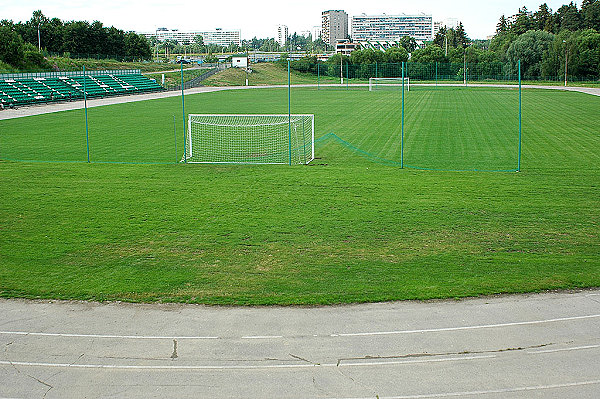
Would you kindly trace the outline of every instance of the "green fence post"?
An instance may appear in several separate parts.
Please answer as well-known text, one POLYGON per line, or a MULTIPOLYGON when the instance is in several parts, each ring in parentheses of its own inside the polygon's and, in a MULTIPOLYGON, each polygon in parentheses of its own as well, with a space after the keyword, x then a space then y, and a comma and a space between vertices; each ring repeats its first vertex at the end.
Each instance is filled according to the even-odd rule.
POLYGON ((291 92, 290 71, 290 62, 288 58, 288 134, 289 138, 288 142, 289 146, 289 165, 291 166, 292 162, 292 158, 291 133, 291 92))
POLYGON ((518 166, 517 171, 520 171, 521 167, 521 160, 522 138, 522 102, 521 79, 521 60, 519 60, 518 63, 519 90, 519 134, 518 157, 518 166))
POLYGON ((318 60, 317 61, 318 78, 318 83, 317 87, 319 91, 320 88, 320 64, 318 60))
POLYGON ((173 122, 174 132, 175 146, 176 154, 175 163, 177 163, 178 157, 177 139, 176 126, 176 119, 174 114, 173 116, 173 122))
POLYGON ((404 62, 402 62, 402 68, 401 66, 402 72, 402 101, 401 122, 401 168, 405 167, 404 166, 403 163, 404 141, 404 74, 405 76, 404 69, 404 62))
POLYGON ((187 163, 187 159, 186 140, 186 121, 185 110, 184 95, 183 74, 183 61, 181 64, 181 84, 182 106, 183 119, 184 151, 184 163, 187 163))
POLYGON ((348 81, 349 79, 348 62, 346 64, 346 87, 348 91, 348 85, 349 85, 348 81))
POLYGON ((89 140, 88 117, 87 106, 87 98, 86 81, 85 64, 83 67, 84 94, 84 106, 85 112, 86 134, 86 138, 87 158, 87 162, 90 163, 90 159, 89 140))

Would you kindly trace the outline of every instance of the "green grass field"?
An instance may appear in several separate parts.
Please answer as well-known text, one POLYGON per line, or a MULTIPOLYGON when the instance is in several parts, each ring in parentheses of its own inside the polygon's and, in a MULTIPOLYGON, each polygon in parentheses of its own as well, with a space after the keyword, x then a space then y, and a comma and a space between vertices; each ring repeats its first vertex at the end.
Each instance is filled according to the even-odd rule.
MULTIPOLYGON (((174 164, 183 155, 181 97, 89 109, 91 162, 137 162, 146 164, 87 163, 83 111, 66 112, 0 122, 0 159, 70 162, 0 162, 0 297, 186 302, 218 304, 318 304, 454 297, 600 286, 600 100, 594 96, 556 91, 528 90, 524 92, 522 172, 467 172, 400 169, 400 93, 391 91, 292 89, 292 113, 315 113, 316 159, 310 166, 238 166, 174 164)), ((413 90, 406 97, 404 163, 420 168, 504 170, 516 168, 517 133, 516 90, 494 89, 413 90)), ((287 90, 259 89, 186 96, 187 113, 287 113, 287 90)))

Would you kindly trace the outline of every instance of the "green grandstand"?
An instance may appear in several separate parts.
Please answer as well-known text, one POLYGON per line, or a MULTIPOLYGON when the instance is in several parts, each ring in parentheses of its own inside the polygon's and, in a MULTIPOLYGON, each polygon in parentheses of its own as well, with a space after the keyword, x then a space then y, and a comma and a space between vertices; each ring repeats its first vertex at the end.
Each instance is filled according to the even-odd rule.
POLYGON ((31 73, 19 74, 0 74, 0 102, 6 107, 79 99, 84 98, 84 94, 89 98, 99 98, 111 96, 160 91, 165 89, 155 81, 142 75, 140 70, 106 70, 102 71, 87 71, 84 76, 83 71, 71 72, 31 73))

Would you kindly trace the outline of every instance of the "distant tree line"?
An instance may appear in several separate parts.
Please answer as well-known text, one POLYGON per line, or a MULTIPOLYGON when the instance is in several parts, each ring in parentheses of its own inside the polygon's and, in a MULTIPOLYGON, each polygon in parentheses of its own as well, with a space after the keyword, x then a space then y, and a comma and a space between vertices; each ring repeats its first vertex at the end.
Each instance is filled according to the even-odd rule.
POLYGON ((105 27, 102 22, 96 21, 90 23, 86 21, 63 21, 57 18, 48 19, 40 10, 34 11, 30 21, 14 23, 10 20, 0 20, 0 60, 15 67, 22 68, 32 64, 31 53, 38 50, 38 28, 41 48, 44 52, 61 54, 102 55, 113 55, 118 58, 134 60, 140 60, 149 59, 152 55, 152 51, 146 38, 133 32, 128 32, 112 27, 105 27))
MULTIPOLYGON (((404 37, 397 46, 386 50, 359 49, 352 52, 350 56, 343 56, 343 63, 353 66, 352 70, 356 71, 365 70, 363 75, 357 73, 357 77, 373 76, 374 69, 359 66, 406 61, 410 64, 453 64, 446 74, 462 79, 464 62, 469 63, 468 72, 472 78, 484 77, 495 78, 514 78, 518 72, 518 62, 521 61, 521 71, 523 79, 555 79, 564 77, 566 66, 569 79, 599 80, 600 76, 600 0, 583 0, 580 9, 572 2, 553 12, 546 3, 542 4, 536 12, 530 12, 523 6, 513 18, 500 17, 495 34, 490 40, 472 40, 467 36, 462 22, 455 28, 442 27, 431 42, 426 42, 420 48, 410 37, 404 37)), ((291 61, 291 67, 301 72, 315 72, 317 62, 315 57, 308 57, 299 61, 291 61)), ((338 65, 338 75, 341 55, 337 54, 323 64, 323 71, 328 66, 338 65)), ((398 74, 398 70, 390 70, 390 74, 398 74)))

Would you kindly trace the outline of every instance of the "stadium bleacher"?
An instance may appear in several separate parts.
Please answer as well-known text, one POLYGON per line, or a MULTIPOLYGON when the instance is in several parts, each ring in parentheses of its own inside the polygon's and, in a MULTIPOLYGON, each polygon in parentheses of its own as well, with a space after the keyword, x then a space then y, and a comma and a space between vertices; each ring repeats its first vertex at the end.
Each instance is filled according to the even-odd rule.
POLYGON ((161 91, 165 89, 154 81, 142 75, 140 71, 121 73, 117 71, 94 71, 83 76, 83 74, 65 73, 63 77, 58 73, 38 74, 32 78, 31 74, 13 74, 9 77, 0 77, 0 102, 5 108, 14 106, 84 98, 84 85, 87 98, 95 98, 146 92, 161 91))

